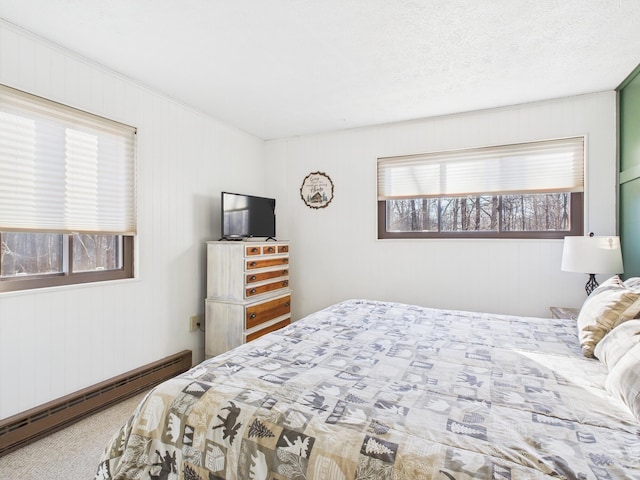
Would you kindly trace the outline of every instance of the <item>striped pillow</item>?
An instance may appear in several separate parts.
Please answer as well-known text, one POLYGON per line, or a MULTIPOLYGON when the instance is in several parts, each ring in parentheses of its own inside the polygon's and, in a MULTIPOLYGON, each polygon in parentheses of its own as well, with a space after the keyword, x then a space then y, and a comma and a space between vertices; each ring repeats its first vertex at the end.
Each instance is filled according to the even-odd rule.
MULTIPOLYGON (((624 279, 624 284, 625 288, 635 291, 640 291, 640 277, 631 277, 625 280, 624 279)), ((640 312, 634 317, 636 318, 640 318, 640 312)))
POLYGON ((584 303, 579 313, 577 322, 579 338, 583 353, 587 357, 592 357, 596 345, 608 332, 621 323, 634 318, 640 311, 640 291, 633 291, 626 288, 618 275, 607 280, 595 290, 591 294, 584 303))

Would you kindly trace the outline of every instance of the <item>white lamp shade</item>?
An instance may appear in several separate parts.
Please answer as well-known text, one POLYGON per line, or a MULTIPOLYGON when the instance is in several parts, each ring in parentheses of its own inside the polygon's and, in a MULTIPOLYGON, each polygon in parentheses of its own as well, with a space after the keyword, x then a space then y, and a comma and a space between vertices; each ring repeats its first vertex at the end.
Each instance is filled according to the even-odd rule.
POLYGON ((564 239, 563 251, 561 269, 565 271, 591 274, 610 273, 615 274, 623 272, 623 263, 619 237, 615 236, 571 236, 564 239))

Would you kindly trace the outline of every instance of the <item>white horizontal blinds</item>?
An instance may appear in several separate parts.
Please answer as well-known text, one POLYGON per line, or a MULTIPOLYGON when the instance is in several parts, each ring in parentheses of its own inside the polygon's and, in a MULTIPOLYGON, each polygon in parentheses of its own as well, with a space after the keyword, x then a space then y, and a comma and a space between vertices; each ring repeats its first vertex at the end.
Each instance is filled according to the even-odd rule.
POLYGON ((135 129, 131 127, 4 86, 0 84, 0 231, 22 231, 71 233, 78 232, 132 235, 136 232, 135 199, 135 129))
POLYGON ((584 190, 584 136, 511 145, 469 149, 408 156, 378 158, 378 200, 410 198, 490 194, 572 192, 579 192, 584 190))

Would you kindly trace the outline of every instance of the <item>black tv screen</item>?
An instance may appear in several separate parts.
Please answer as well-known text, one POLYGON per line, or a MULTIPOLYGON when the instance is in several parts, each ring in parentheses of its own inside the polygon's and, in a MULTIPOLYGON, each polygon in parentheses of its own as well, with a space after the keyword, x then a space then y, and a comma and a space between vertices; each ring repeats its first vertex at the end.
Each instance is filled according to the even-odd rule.
POLYGON ((275 238, 275 199, 270 198, 224 192, 222 192, 221 205, 222 203, 222 238, 227 239, 239 239, 253 237, 270 237, 275 238))

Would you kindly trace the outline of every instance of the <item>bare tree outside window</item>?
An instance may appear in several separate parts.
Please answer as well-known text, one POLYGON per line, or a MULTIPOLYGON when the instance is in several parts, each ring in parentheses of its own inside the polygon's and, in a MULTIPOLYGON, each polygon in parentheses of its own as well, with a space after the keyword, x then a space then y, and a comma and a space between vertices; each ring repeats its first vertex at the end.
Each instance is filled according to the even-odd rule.
POLYGON ((503 230, 508 231, 568 231, 570 227, 569 223, 570 211, 570 193, 557 193, 555 194, 520 195, 506 195, 502 197, 503 210, 503 230))
POLYGON ((122 267, 120 251, 121 237, 113 235, 87 234, 75 234, 73 237, 73 272, 80 272, 118 269, 122 267))
POLYGON ((6 277, 58 273, 62 273, 62 235, 57 234, 21 233, 6 232, 0 234, 1 246, 0 277, 6 277))
MULTIPOLYGON (((65 235, 48 233, 0 232, 1 245, 0 272, 0 277, 5 278, 25 276, 56 274, 64 273, 64 262, 63 258, 65 235)), ((85 272, 109 270, 116 270, 122 268, 122 237, 114 235, 88 234, 73 234, 73 244, 72 267, 74 272, 85 272)))
POLYGON ((563 236, 582 227, 581 218, 575 218, 572 226, 572 217, 580 217, 581 207, 582 194, 563 193, 492 195, 388 200, 379 202, 381 208, 385 212, 383 217, 387 235, 380 238, 391 238, 398 234, 423 234, 427 237, 440 236, 453 236, 468 233, 491 234, 508 237, 512 234, 520 238, 524 233, 528 237, 555 235, 563 236), (572 207, 572 199, 580 204, 572 207))

